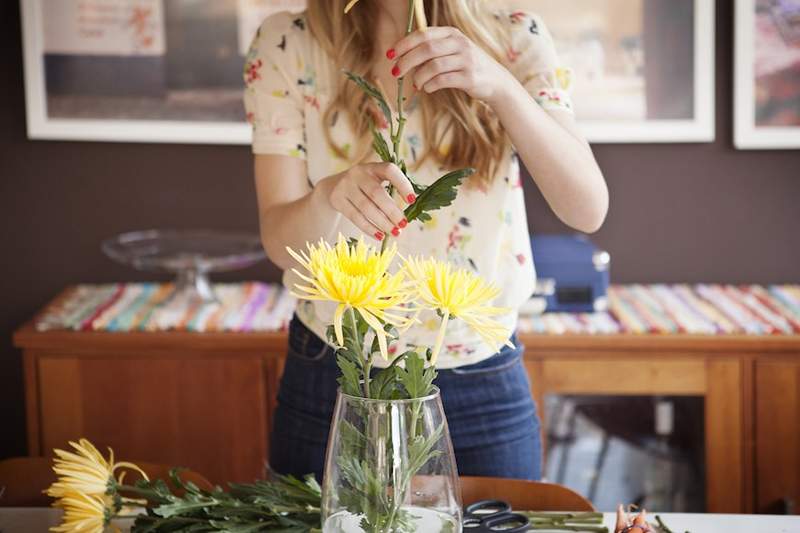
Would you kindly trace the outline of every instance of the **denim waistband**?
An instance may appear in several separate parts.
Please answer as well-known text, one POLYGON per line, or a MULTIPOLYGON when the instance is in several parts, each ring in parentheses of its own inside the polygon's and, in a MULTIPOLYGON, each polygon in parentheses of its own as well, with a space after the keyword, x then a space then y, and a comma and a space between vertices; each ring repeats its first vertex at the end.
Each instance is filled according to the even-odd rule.
MULTIPOLYGON (((295 314, 291 320, 289 326, 289 337, 288 341, 289 355, 310 363, 316 363, 327 367, 336 366, 335 350, 315 333, 305 326, 295 314)), ((463 375, 479 373, 486 370, 501 369, 511 365, 522 356, 524 347, 520 342, 515 331, 509 339, 514 348, 505 345, 496 353, 476 363, 447 369, 438 370, 439 375, 446 375, 451 373, 455 375, 463 375)))

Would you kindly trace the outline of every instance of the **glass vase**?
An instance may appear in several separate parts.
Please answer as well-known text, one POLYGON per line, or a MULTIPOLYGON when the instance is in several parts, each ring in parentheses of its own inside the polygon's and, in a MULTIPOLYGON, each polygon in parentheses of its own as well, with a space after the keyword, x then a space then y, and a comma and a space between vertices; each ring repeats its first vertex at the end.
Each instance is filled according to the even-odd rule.
POLYGON ((382 400, 359 398, 338 392, 327 450, 322 492, 322 516, 323 532, 372 533, 432 533, 461 531, 462 520, 460 491, 454 454, 438 388, 430 396, 409 400, 382 400))

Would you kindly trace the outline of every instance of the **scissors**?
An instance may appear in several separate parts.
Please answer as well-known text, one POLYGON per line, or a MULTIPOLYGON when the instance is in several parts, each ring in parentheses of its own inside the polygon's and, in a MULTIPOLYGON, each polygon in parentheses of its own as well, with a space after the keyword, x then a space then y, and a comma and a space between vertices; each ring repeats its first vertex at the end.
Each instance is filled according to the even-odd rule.
POLYGON ((528 530, 531 521, 525 516, 518 513, 513 513, 509 504, 500 500, 481 500, 465 507, 464 514, 463 531, 471 533, 492 533, 496 532, 509 533, 520 533, 528 530))

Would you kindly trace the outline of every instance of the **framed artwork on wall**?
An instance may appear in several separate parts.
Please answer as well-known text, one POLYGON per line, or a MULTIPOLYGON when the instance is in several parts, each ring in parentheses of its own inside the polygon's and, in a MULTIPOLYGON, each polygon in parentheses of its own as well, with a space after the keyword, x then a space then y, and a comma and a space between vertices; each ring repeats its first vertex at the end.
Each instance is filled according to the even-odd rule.
MULTIPOLYGON (((28 136, 35 139, 249 144, 251 135, 243 111, 241 70, 250 40, 264 17, 277 10, 302 11, 305 0, 20 0, 23 26, 28 136)), ((507 7, 532 10, 540 15, 553 36, 563 62, 573 72, 573 97, 578 121, 591 142, 700 142, 714 139, 714 0, 503 0, 507 7)))
POLYGON ((553 37, 560 61, 573 72, 572 96, 577 118, 587 138, 594 143, 695 142, 713 141, 714 133, 714 0, 526 0, 506 0, 506 4, 514 8, 532 10, 541 17, 553 37))
POLYGON ((295 11, 303 9, 303 0, 21 0, 28 136, 33 139, 232 144, 250 144, 251 128, 246 122, 242 101, 242 69, 249 44, 261 21, 272 12, 283 10, 295 11))
POLYGON ((734 142, 736 147, 742 149, 785 149, 800 148, 800 0, 736 0, 735 10, 736 24, 735 33, 734 142))

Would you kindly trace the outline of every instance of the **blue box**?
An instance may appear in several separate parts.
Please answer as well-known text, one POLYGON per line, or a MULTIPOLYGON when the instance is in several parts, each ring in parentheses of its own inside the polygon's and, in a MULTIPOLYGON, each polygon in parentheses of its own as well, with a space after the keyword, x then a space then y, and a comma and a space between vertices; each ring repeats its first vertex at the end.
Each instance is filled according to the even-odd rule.
POLYGON ((607 309, 607 291, 609 283, 610 255, 605 251, 599 249, 584 235, 538 235, 531 238, 533 258, 537 274, 537 286, 534 297, 542 298, 546 301, 545 312, 584 312, 603 311, 607 309))

